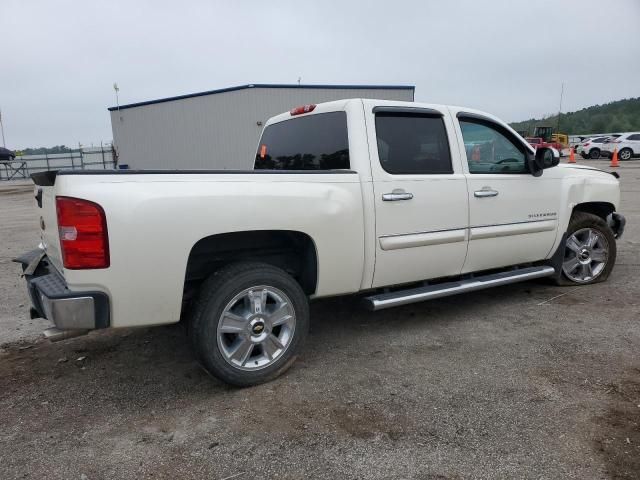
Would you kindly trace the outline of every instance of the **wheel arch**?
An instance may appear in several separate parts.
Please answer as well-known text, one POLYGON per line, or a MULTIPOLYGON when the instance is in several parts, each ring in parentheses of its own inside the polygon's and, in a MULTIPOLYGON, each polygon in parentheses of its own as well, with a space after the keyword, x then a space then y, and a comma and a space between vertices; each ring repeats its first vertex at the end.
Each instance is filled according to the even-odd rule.
POLYGON ((590 213, 595 215, 601 218, 606 221, 608 216, 615 211, 615 207, 612 203, 608 202, 591 201, 589 202, 584 202, 576 204, 573 209, 572 214, 576 212, 581 212, 590 213))
POLYGON ((211 235, 200 239, 192 247, 189 253, 186 268, 182 303, 184 307, 196 294, 201 283, 214 272, 232 263, 247 261, 255 261, 265 263, 282 269, 294 277, 307 295, 315 294, 318 283, 318 255, 314 240, 306 233, 289 230, 252 230, 211 235))

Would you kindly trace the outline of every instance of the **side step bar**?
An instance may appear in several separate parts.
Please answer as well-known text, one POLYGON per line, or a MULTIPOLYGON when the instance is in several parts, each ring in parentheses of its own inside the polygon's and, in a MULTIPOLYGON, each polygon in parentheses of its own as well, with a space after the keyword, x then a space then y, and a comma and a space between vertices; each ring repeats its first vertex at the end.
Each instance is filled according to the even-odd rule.
POLYGON ((471 278, 464 280, 449 282, 370 296, 365 298, 365 306, 370 310, 374 311, 443 297, 524 281, 550 276, 555 274, 554 268, 550 266, 536 266, 523 268, 471 278))

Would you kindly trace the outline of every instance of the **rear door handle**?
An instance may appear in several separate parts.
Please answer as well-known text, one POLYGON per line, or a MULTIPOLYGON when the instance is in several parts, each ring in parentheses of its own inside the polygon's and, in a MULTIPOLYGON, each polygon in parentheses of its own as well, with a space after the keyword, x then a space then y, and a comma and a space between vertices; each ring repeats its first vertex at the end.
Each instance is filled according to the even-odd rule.
POLYGON ((483 190, 478 190, 474 192, 474 196, 480 198, 491 197, 493 197, 497 196, 499 192, 491 189, 481 189, 483 190))
POLYGON ((391 201, 410 200, 414 197, 412 193, 402 192, 395 192, 395 191, 391 193, 386 193, 382 195, 382 200, 385 201, 391 201))

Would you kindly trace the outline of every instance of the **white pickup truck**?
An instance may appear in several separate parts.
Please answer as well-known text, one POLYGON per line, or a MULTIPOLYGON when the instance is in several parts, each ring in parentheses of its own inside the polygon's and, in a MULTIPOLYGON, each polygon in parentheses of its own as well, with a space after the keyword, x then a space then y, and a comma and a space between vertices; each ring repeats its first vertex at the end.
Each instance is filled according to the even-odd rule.
POLYGON ((277 377, 293 363, 307 335, 309 320, 308 299, 363 292, 365 305, 374 310, 541 277, 550 277, 560 284, 589 284, 607 279, 616 259, 616 238, 622 234, 625 218, 619 214, 619 182, 614 174, 574 165, 560 165, 556 150, 534 149, 508 125, 486 113, 460 107, 362 99, 351 99, 301 107, 268 120, 258 147, 253 171, 64 171, 33 174, 41 229, 41 247, 15 260, 22 263, 33 305, 31 316, 48 318, 56 326, 44 333, 54 340, 72 337, 96 329, 170 324, 185 319, 197 358, 210 373, 233 385, 252 385, 277 377))

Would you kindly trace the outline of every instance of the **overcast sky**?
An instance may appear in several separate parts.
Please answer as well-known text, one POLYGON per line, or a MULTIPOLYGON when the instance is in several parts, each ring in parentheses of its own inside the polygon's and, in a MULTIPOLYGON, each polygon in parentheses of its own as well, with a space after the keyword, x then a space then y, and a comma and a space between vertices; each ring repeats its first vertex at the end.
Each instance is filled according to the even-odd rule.
POLYGON ((416 101, 464 105, 488 111, 510 122, 554 112, 558 109, 561 82, 565 82, 564 112, 623 98, 640 96, 640 0, 530 0, 319 1, 109 0, 0 0, 0 16, 3 32, 0 41, 0 103, 8 148, 107 143, 112 137, 107 107, 115 105, 113 82, 120 84, 120 104, 250 83, 295 83, 300 76, 305 84, 391 84, 416 85, 416 101))

